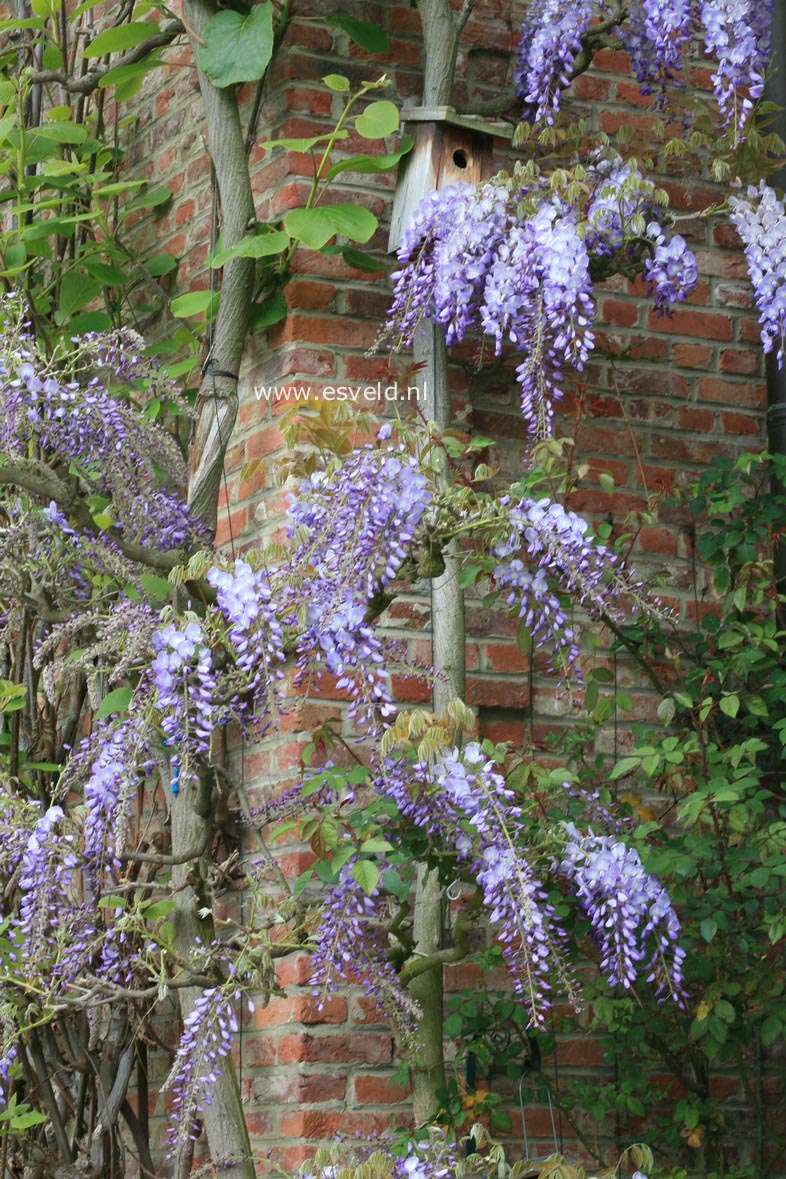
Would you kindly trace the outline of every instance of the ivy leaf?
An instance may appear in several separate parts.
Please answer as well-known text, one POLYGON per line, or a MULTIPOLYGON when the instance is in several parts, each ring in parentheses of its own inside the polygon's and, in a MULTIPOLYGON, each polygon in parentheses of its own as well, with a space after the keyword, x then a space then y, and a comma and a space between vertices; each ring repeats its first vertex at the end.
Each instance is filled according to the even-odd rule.
POLYGON ((285 217, 284 224, 286 231, 312 249, 320 250, 335 234, 341 234, 354 241, 365 243, 372 236, 378 224, 376 217, 363 207, 346 204, 340 204, 311 208, 292 209, 285 217))
POLYGON ((159 32, 159 26, 153 20, 143 22, 133 22, 108 29, 100 33, 96 37, 84 50, 84 58, 100 57, 112 53, 123 52, 139 45, 147 39, 159 32))
POLYGON ((399 111, 395 104, 388 100, 380 100, 371 103, 355 120, 356 131, 364 138, 371 139, 383 139, 397 130, 399 126, 399 111))
POLYGON ((373 55, 378 55, 386 53, 389 47, 388 37, 378 25, 364 21, 360 21, 345 15, 328 16, 324 20, 324 24, 338 28, 347 33, 350 38, 361 48, 373 55))
POLYGON ((267 0, 262 4, 254 6, 247 16, 231 10, 220 11, 208 22, 203 31, 204 44, 199 50, 199 66, 219 89, 262 78, 266 71, 272 56, 274 40, 272 4, 267 0))

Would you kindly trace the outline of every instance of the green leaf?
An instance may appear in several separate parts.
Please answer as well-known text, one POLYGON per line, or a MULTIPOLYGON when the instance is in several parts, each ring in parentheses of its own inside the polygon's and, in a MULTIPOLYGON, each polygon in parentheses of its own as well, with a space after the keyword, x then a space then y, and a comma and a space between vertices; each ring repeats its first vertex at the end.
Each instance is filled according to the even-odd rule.
POLYGON ((199 50, 199 66, 209 76, 216 87, 223 88, 244 82, 257 80, 263 77, 271 59, 274 41, 272 4, 268 1, 257 5, 246 15, 229 10, 219 12, 209 20, 203 31, 204 44, 199 50))
POLYGON ((369 895, 376 889, 380 879, 380 871, 376 864, 372 861, 363 859, 356 862, 352 868, 352 876, 361 888, 369 895))
POLYGON ((364 138, 371 139, 383 139, 397 130, 399 126, 399 111, 395 104, 388 100, 380 100, 371 103, 355 120, 356 131, 364 138))
POLYGON ((173 255, 166 252, 162 252, 152 256, 143 263, 149 274, 154 277, 159 277, 170 273, 177 268, 178 264, 177 260, 173 255))
POLYGON ((463 1028, 463 1021, 462 1017, 458 1012, 454 1012, 445 1019, 443 1027, 443 1033, 446 1038, 450 1039, 458 1037, 461 1033, 463 1028))
POLYGON ((172 315, 177 318, 183 318, 204 313, 208 310, 217 298, 217 293, 207 290, 193 291, 172 300, 170 307, 172 315))
POLYGON ((98 908, 111 910, 124 909, 126 906, 126 901, 122 896, 107 895, 101 897, 98 902, 98 908))
POLYGON ((783 1022, 778 1016, 770 1015, 762 1022, 760 1033, 761 1039, 763 1044, 768 1045, 773 1043, 780 1037, 783 1027, 783 1022))
POLYGON ((88 273, 103 284, 110 286, 117 286, 124 285, 130 281, 131 277, 127 272, 122 270, 118 267, 95 258, 88 257, 84 259, 84 266, 88 273))
POLYGON ((170 189, 166 186, 161 186, 149 190, 135 199, 126 209, 125 216, 142 209, 160 206, 168 202, 172 199, 172 194, 170 189))
POLYGON ((705 942, 710 943, 717 932, 717 922, 710 918, 707 918, 701 922, 700 929, 701 935, 705 942))
POLYGON ((110 53, 123 52, 139 45, 148 38, 159 32, 159 25, 153 21, 144 22, 133 22, 106 30, 98 34, 94 40, 84 49, 83 54, 85 58, 100 57, 110 53))
POLYGON ((344 172, 350 172, 368 174, 375 174, 394 170, 404 155, 411 151, 413 144, 412 138, 405 134, 402 138, 399 151, 375 156, 365 153, 354 155, 345 160, 339 161, 328 169, 325 175, 327 182, 332 181, 335 177, 344 172))
POLYGON ((172 587, 167 579, 151 573, 142 573, 139 580, 147 595, 156 602, 163 603, 167 601, 172 587))
POLYGON ((283 320, 287 313, 287 306, 283 295, 280 291, 275 293, 260 303, 252 305, 249 321, 251 327, 259 328, 270 327, 283 320))
POLYGON ((57 143, 82 144, 88 137, 88 129, 83 125, 70 122, 63 122, 55 121, 31 128, 27 135, 36 138, 42 138, 57 143))
POLYGON ((339 93, 348 93, 350 90, 350 82, 348 78, 342 75, 334 74, 330 74, 322 78, 323 83, 330 89, 339 93))
POLYGON ((660 703, 657 710, 658 717, 662 724, 669 725, 675 716, 676 708, 676 704, 673 697, 666 697, 660 703))
POLYGON ((216 250, 211 263, 212 268, 222 267, 230 259, 240 257, 259 258, 271 256, 282 252, 290 246, 291 240, 290 235, 282 231, 275 231, 271 233, 247 235, 233 246, 216 250))
POLYGON ((338 204, 314 208, 304 208, 291 210, 284 219, 285 228, 290 235, 312 249, 321 249, 335 234, 342 234, 351 240, 363 243, 369 240, 377 227, 377 218, 363 207, 346 204, 338 204))
POLYGON ((281 147, 291 151, 302 152, 309 151, 318 144, 328 142, 329 140, 338 141, 348 138, 349 132, 342 130, 307 138, 287 138, 263 142, 266 148, 281 147))
POLYGON ((339 28, 346 33, 361 48, 373 55, 378 55, 386 53, 389 47, 388 37, 378 25, 364 21, 360 21, 346 15, 337 15, 324 18, 324 24, 339 28))
POLYGON ((363 854, 371 854, 388 851, 393 849, 393 845, 385 839, 380 837, 372 837, 363 842, 360 849, 363 854))
POLYGON ((60 295, 58 308, 64 321, 99 295, 101 290, 101 285, 99 281, 84 273, 71 272, 64 275, 60 287, 60 295))
POLYGON ((176 902, 170 899, 156 901, 151 904, 144 906, 144 916, 146 921, 154 922, 166 916, 175 908, 176 902))
POLYGON ((125 687, 112 690, 101 702, 95 714, 95 720, 97 721, 113 714, 118 714, 127 711, 132 697, 132 692, 130 688, 125 687))
POLYGON ((43 1123, 47 1121, 47 1117, 43 1113, 32 1110, 16 1115, 11 1119, 10 1124, 13 1131, 21 1131, 43 1123))
POLYGON ((719 702, 719 708, 725 715, 731 718, 735 718, 738 714, 740 703, 738 696, 732 694, 721 698, 719 702))
POLYGON ((73 316, 68 325, 69 331, 75 334, 81 334, 89 332, 109 330, 112 326, 112 319, 105 311, 92 311, 73 316))
POLYGON ((348 265, 362 272, 371 274, 384 272, 387 268, 384 263, 365 252, 353 247, 348 246, 341 249, 341 256, 348 265))
POLYGON ((314 876, 314 868, 309 868, 299 875, 294 884, 292 890, 294 899, 297 899, 302 893, 314 876))
POLYGON ((641 759, 638 757, 627 757, 622 759, 613 767, 609 776, 612 781, 626 774, 634 769, 638 769, 641 764, 641 759))
POLYGON ((114 86, 118 87, 117 99, 125 101, 140 89, 145 78, 148 73, 161 65, 160 55, 156 53, 136 63, 119 66, 107 72, 98 82, 98 88, 105 89, 114 86))

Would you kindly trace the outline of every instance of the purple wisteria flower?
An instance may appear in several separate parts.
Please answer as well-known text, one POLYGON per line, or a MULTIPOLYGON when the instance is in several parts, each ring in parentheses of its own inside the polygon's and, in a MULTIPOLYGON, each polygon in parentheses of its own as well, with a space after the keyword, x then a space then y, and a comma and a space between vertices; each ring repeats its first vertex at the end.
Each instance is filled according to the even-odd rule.
POLYGON ((202 755, 208 751, 214 725, 216 677, 213 668, 212 655, 200 623, 192 619, 182 629, 172 622, 154 633, 152 643, 155 657, 150 667, 150 678, 157 691, 157 705, 162 717, 162 728, 169 743, 178 746, 185 742, 202 755))
POLYGON ((762 180, 758 188, 749 187, 745 197, 730 197, 731 221, 743 241, 748 268, 760 317, 761 337, 765 353, 776 351, 778 366, 782 368, 786 333, 786 210, 773 189, 762 180))
POLYGON ((692 0, 637 0, 630 7, 626 21, 615 30, 625 48, 631 56, 631 66, 644 94, 651 94, 654 85, 675 81, 683 66, 684 53, 692 33, 692 0))
POLYGON ((541 647, 552 647, 551 667, 561 666, 565 674, 576 671, 579 649, 569 615, 552 588, 554 581, 569 595, 572 606, 582 606, 591 617, 600 618, 605 614, 616 621, 624 621, 626 614, 621 598, 628 595, 651 612, 657 608, 655 601, 647 601, 642 585, 627 572, 616 555, 607 547, 591 539, 588 522, 575 513, 550 500, 525 498, 509 510, 510 532, 491 549, 500 562, 494 571, 494 579, 504 592, 509 605, 519 604, 519 616, 541 647), (522 557, 526 557, 530 569, 526 568, 522 557))
MULTIPOLYGON (((31 443, 69 467, 75 467, 90 484, 92 493, 108 497, 116 527, 130 540, 163 549, 176 548, 190 542, 206 542, 204 531, 192 517, 177 486, 185 481, 185 467, 173 438, 142 417, 134 407, 110 391, 102 375, 90 376, 89 346, 98 347, 98 339, 90 336, 78 341, 74 355, 61 357, 62 366, 76 368, 78 378, 70 379, 39 354, 32 340, 21 334, 18 347, 7 354, 0 377, 3 393, 0 421, 0 451, 12 457, 27 456, 31 443), (168 486, 157 486, 153 479, 154 467, 162 471, 168 486)), ((123 352, 122 340, 114 352, 123 352)), ((111 528, 105 538, 111 541, 111 528)))
POLYGON ((531 3, 522 23, 514 83, 516 93, 524 102, 523 118, 534 125, 545 120, 551 124, 559 108, 562 91, 569 85, 571 72, 576 58, 581 49, 581 39, 589 27, 595 13, 594 0, 546 0, 543 4, 531 3))
POLYGON ((502 185, 487 184, 475 189, 468 185, 450 187, 426 197, 416 211, 398 250, 405 267, 394 274, 394 298, 383 337, 401 344, 410 343, 419 318, 425 317, 445 326, 448 345, 463 340, 470 328, 479 328, 494 340, 497 355, 506 339, 526 358, 518 369, 523 413, 536 434, 547 434, 554 401, 560 396, 564 367, 582 370, 594 343, 590 327, 594 312, 587 250, 579 231, 576 211, 546 197, 529 217, 519 216, 514 196, 502 185))
POLYGON ((322 1006, 341 980, 360 983, 368 996, 375 1000, 405 1038, 410 1038, 423 1014, 400 982, 382 947, 376 945, 373 926, 380 918, 377 908, 379 892, 376 888, 369 894, 358 884, 351 872, 356 861, 352 859, 342 867, 337 884, 332 886, 323 904, 313 950, 311 982, 322 1006))
POLYGON ((682 302, 694 289, 698 281, 698 269, 695 257, 680 234, 667 240, 659 225, 653 222, 648 226, 647 233, 656 245, 653 254, 647 261, 643 273, 650 295, 654 296, 654 304, 659 316, 670 312, 675 302, 682 302))
POLYGON ((29 836, 22 859, 18 885, 21 896, 18 916, 14 924, 20 938, 22 956, 27 963, 35 963, 38 968, 54 956, 61 925, 61 916, 73 887, 78 861, 74 848, 74 836, 61 830, 66 815, 60 805, 52 805, 42 816, 29 836))
POLYGON ((600 970, 610 984, 628 988, 642 976, 656 984, 659 993, 666 990, 679 1000, 683 992, 682 964, 686 955, 678 944, 680 924, 667 892, 643 867, 637 852, 613 837, 580 832, 571 822, 564 827, 567 838, 559 869, 574 885, 579 899, 589 918, 601 952, 600 970))
POLYGON ((703 0, 700 7, 700 19, 703 26, 706 52, 717 59, 718 65, 712 76, 713 88, 726 126, 732 123, 735 139, 741 138, 755 103, 763 94, 765 75, 771 56, 770 34, 774 0, 703 0))
POLYGON ((367 447, 357 450, 341 467, 329 474, 319 470, 303 483, 290 509, 290 531, 295 547, 292 571, 302 602, 298 647, 301 678, 322 664, 338 678, 338 686, 350 695, 349 717, 373 729, 379 717, 392 713, 383 645, 366 619, 369 600, 392 581, 406 557, 433 495, 416 461, 402 451, 382 450, 367 447))
POLYGON ((575 985, 564 959, 564 936, 556 924, 553 909, 524 852, 523 817, 512 792, 478 744, 470 742, 464 750, 447 750, 434 766, 387 759, 374 784, 378 792, 394 800, 401 814, 466 861, 482 893, 516 989, 526 1007, 531 1026, 543 1027, 554 986, 563 985, 569 996, 575 994, 575 985))
POLYGON ((169 1075, 161 1090, 173 1092, 172 1113, 168 1138, 168 1158, 180 1159, 188 1149, 190 1142, 198 1139, 198 1122, 200 1114, 212 1103, 212 1090, 217 1078, 221 1073, 220 1060, 228 1055, 239 1026, 234 1009, 242 993, 214 987, 205 989, 196 1000, 193 1010, 185 1019, 179 1046, 169 1075))

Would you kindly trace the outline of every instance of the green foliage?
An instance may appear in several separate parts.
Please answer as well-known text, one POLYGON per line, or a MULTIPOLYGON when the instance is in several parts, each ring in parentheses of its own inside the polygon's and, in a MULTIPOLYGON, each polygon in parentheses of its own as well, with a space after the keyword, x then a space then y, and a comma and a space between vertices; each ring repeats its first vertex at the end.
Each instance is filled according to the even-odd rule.
POLYGON ((208 21, 203 32, 204 45, 200 47, 199 66, 216 87, 223 88, 245 82, 258 80, 264 76, 272 56, 274 44, 273 4, 269 0, 257 5, 246 14, 227 9, 220 11, 208 21))
POLYGON ((595 994, 590 1027, 611 1034, 607 1056, 618 1072, 615 1085, 573 1086, 573 1108, 600 1118, 612 1111, 625 1118, 656 1109, 649 1140, 687 1148, 689 1159, 702 1158, 706 1173, 765 1175, 765 1148, 781 1159, 786 1142, 768 1122, 763 1084, 769 1046, 782 1039, 786 1020, 786 984, 782 971, 786 869, 786 802, 782 789, 786 735, 786 637, 770 554, 786 519, 786 498, 781 492, 786 460, 745 454, 735 462, 718 457, 686 497, 696 521, 697 549, 710 574, 709 601, 695 632, 675 637, 655 622, 621 636, 619 649, 630 648, 660 677, 665 695, 658 712, 663 728, 635 731, 634 747, 612 769, 605 783, 601 760, 592 756, 595 725, 572 737, 571 762, 579 780, 617 794, 631 815, 634 839, 646 867, 665 883, 681 914, 689 999, 685 1011, 643 1002, 640 995, 595 994), (729 1171, 726 1136, 735 1132, 733 1116, 712 1086, 711 1073, 716 1068, 731 1069, 745 1095, 749 1128, 754 1128, 758 1159, 750 1171, 729 1171), (657 1072, 684 1092, 677 1102, 651 1079, 657 1072))
POLYGON ((5 22, 5 31, 17 40, 22 54, 40 53, 47 69, 58 70, 66 58, 75 72, 93 70, 91 88, 72 105, 40 106, 40 84, 33 81, 30 68, 20 69, 17 53, 6 51, 0 58, 0 171, 6 215, 0 230, 0 279, 24 292, 35 327, 54 343, 59 337, 121 325, 131 304, 142 314, 151 295, 160 303, 165 297, 154 277, 175 269, 175 259, 159 253, 152 272, 146 266, 147 258, 128 245, 128 221, 146 210, 161 209, 172 197, 167 187, 149 187, 143 182, 122 177, 123 154, 113 128, 105 125, 104 105, 108 88, 113 86, 117 102, 133 93, 146 72, 160 64, 157 53, 144 54, 139 62, 113 70, 113 56, 140 46, 160 29, 154 21, 133 21, 110 27, 87 43, 77 28, 78 13, 63 24, 48 12, 27 20, 5 22))

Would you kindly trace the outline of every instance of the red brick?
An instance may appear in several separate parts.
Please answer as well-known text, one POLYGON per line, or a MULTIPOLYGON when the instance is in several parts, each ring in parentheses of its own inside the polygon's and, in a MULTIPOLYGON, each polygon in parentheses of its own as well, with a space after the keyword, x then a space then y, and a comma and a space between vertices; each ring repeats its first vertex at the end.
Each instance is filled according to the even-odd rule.
POLYGON ((695 336, 706 339, 723 340, 731 340, 733 331, 733 320, 720 315, 691 310, 675 310, 671 317, 663 316, 659 318, 655 310, 650 310, 648 317, 648 326, 655 331, 669 332, 670 334, 695 336))

